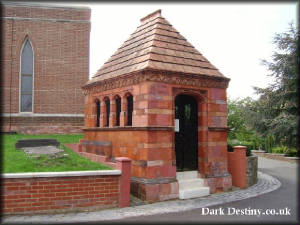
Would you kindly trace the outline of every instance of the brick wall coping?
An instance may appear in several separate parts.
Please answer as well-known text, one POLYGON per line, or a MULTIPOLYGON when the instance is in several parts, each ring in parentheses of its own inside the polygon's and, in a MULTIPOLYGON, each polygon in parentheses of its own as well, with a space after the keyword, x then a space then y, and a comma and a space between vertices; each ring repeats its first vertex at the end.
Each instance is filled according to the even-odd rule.
POLYGON ((0 176, 3 178, 25 178, 44 177, 68 177, 81 176, 85 176, 110 175, 121 175, 121 171, 119 170, 94 170, 92 171, 78 171, 58 172, 42 172, 22 173, 5 173, 0 176))
POLYGON ((174 126, 170 126, 162 127, 155 126, 139 127, 126 126, 124 127, 85 127, 81 130, 86 131, 121 131, 125 130, 148 131, 172 131, 174 130, 174 126))

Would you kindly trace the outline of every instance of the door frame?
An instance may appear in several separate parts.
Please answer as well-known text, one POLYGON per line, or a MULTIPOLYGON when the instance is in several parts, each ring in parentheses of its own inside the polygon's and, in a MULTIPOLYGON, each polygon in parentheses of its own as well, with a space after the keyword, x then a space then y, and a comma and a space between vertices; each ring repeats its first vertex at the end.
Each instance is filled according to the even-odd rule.
POLYGON ((200 177, 205 177, 204 163, 207 158, 208 150, 207 152, 208 142, 208 111, 207 90, 203 89, 192 89, 173 87, 172 90, 173 97, 172 102, 172 121, 174 127, 173 138, 173 146, 172 163, 176 168, 176 163, 175 140, 175 100, 178 95, 186 95, 194 97, 197 102, 198 106, 198 130, 197 128, 198 134, 198 150, 197 154, 198 158, 198 172, 200 177))

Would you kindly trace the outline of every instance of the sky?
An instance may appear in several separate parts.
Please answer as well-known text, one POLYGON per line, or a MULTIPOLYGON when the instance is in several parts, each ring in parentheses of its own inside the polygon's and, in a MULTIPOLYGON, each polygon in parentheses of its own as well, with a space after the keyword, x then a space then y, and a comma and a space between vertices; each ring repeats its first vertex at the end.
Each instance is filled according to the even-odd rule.
POLYGON ((178 31, 217 68, 222 74, 231 79, 227 90, 227 94, 230 99, 244 98, 249 96, 255 99, 259 98, 252 87, 255 86, 263 88, 268 86, 272 80, 266 67, 261 64, 261 59, 271 60, 272 53, 276 50, 275 46, 272 42, 275 33, 281 33, 288 30, 289 23, 293 21, 297 26, 297 9, 298 3, 294 2, 282 3, 190 3, 166 3, 162 4, 158 3, 116 3, 110 4, 101 2, 92 4, 84 4, 91 8, 90 58, 90 77, 92 77, 97 71, 117 50, 130 36, 140 24, 140 19, 158 9, 162 9, 162 16, 170 22, 173 26, 178 31))

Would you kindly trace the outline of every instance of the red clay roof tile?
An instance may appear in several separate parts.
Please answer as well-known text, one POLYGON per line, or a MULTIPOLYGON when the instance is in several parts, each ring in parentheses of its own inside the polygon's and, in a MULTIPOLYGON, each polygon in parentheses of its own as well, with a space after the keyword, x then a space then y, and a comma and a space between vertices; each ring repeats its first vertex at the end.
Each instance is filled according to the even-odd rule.
POLYGON ((137 29, 110 58, 97 72, 88 83, 88 84, 134 72, 147 69, 152 69, 166 71, 171 71, 184 73, 195 74, 226 78, 218 70, 175 29, 174 29, 170 23, 161 16, 161 10, 158 10, 141 19, 142 24, 137 29))

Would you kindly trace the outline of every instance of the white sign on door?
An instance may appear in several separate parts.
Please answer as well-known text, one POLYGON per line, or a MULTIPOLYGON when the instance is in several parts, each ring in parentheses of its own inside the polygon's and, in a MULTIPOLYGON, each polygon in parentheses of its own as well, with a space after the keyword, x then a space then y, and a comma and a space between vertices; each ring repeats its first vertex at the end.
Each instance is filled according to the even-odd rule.
POLYGON ((179 132, 179 119, 175 119, 175 132, 179 132))

